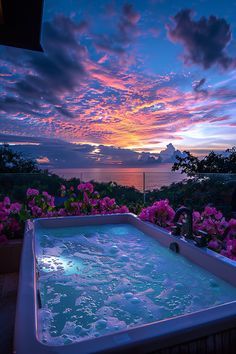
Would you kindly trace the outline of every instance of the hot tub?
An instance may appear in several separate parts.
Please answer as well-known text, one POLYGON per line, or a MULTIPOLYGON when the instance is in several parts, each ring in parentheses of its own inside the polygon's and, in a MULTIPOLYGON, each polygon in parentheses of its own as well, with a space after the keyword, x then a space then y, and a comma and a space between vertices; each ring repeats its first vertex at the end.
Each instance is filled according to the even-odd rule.
POLYGON ((27 222, 25 234, 21 265, 15 329, 14 347, 17 354, 46 354, 121 353, 172 353, 172 349, 180 353, 229 353, 234 352, 233 338, 236 333, 236 263, 207 249, 200 249, 183 239, 170 235, 167 231, 148 223, 144 223, 132 214, 110 215, 37 219, 27 222))

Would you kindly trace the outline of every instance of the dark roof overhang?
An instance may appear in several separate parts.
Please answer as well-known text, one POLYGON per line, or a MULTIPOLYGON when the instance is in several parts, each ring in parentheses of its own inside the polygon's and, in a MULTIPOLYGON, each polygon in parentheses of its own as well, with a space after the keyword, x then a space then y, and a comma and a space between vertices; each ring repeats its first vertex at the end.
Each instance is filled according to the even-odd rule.
POLYGON ((10 46, 32 50, 39 51, 43 51, 40 41, 41 35, 41 30, 43 10, 43 4, 44 0, 0 0, 0 44, 3 45, 10 46))

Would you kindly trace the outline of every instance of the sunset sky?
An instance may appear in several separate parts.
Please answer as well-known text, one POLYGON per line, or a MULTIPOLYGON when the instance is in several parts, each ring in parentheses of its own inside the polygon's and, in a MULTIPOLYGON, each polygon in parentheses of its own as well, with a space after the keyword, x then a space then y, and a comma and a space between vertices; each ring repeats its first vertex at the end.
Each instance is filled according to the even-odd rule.
MULTIPOLYGON (((99 157, 100 146, 112 146, 116 148, 154 153, 164 149, 167 144, 171 143, 178 149, 182 150, 186 149, 199 154, 212 150, 223 150, 236 144, 236 0, 206 0, 140 0, 134 1, 112 0, 45 0, 43 23, 42 42, 44 53, 35 53, 30 51, 2 46, 0 50, 0 140, 31 146, 41 146, 46 145, 53 150, 58 143, 73 150, 77 146, 91 148, 89 153, 99 157)), ((41 158, 47 158, 47 150, 45 146, 41 158)))

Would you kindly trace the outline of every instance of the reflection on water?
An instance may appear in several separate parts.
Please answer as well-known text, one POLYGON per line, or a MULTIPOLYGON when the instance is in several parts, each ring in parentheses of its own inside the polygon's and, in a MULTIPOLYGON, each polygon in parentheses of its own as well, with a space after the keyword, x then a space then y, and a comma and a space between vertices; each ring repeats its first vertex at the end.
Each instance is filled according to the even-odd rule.
POLYGON ((129 168, 82 168, 60 169, 55 169, 52 171, 60 176, 68 179, 75 177, 79 178, 84 181, 88 181, 93 180, 99 182, 108 182, 112 181, 125 186, 133 186, 142 191, 145 183, 145 190, 152 190, 163 186, 167 186, 174 182, 178 182, 186 178, 186 176, 176 172, 171 172, 172 164, 161 164, 155 167, 129 168), (143 174, 145 171, 145 181, 143 174))

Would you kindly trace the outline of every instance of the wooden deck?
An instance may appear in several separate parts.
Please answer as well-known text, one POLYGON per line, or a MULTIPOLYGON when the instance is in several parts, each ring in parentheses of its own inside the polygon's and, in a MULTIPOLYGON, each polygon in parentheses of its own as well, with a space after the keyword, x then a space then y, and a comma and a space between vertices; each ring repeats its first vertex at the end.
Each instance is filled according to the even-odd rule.
POLYGON ((11 273, 9 274, 1 274, 0 277, 0 329, 1 327, 0 334, 0 354, 12 354, 13 350, 13 342, 14 326, 16 303, 17 294, 18 278, 18 273, 11 273))

